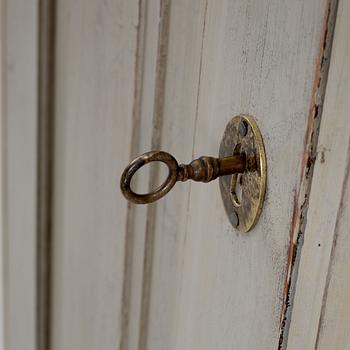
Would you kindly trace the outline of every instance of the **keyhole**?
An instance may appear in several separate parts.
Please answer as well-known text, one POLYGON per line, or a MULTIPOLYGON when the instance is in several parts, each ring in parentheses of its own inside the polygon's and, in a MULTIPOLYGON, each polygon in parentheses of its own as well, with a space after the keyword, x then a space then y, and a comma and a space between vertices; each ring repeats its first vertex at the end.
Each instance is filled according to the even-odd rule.
POLYGON ((243 192, 242 185, 243 178, 242 174, 238 174, 236 184, 235 191, 237 198, 238 203, 241 204, 242 200, 242 196, 243 192))
MULTIPOLYGON (((242 186, 243 178, 242 174, 235 174, 231 176, 230 191, 231 199, 235 207, 239 207, 241 204, 243 196, 243 190, 242 186)), ((241 143, 239 143, 235 146, 233 154, 235 155, 240 154, 241 154, 241 143)))
POLYGON ((242 186, 243 182, 243 178, 242 174, 233 174, 231 180, 231 198, 233 202, 233 204, 237 207, 239 207, 241 204, 243 196, 243 188, 242 186))

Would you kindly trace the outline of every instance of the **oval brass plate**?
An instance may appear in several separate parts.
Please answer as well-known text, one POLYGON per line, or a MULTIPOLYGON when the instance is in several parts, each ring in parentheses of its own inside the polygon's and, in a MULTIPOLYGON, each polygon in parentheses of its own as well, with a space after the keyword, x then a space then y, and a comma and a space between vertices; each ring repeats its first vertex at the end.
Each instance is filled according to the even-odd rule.
POLYGON ((220 145, 219 157, 222 158, 238 153, 245 153, 247 160, 247 169, 244 173, 231 175, 220 177, 219 181, 221 194, 227 215, 232 225, 237 228, 240 232, 245 233, 251 230, 256 224, 261 212, 265 195, 266 183, 266 162, 265 151, 262 137, 259 129, 253 118, 247 115, 234 116, 227 125, 220 145))

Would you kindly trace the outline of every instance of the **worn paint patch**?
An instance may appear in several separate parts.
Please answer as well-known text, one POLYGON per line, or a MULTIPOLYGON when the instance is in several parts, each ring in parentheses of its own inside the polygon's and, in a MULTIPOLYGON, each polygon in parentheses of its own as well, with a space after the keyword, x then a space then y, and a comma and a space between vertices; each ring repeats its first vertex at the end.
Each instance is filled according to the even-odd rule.
MULTIPOLYGON (((303 235, 306 222, 308 205, 308 199, 311 186, 313 170, 317 155, 317 144, 324 97, 329 65, 329 61, 335 21, 337 4, 337 0, 329 0, 327 4, 317 60, 315 68, 314 80, 304 140, 304 151, 302 156, 299 185, 294 189, 293 204, 293 211, 290 229, 290 239, 286 270, 286 276, 283 291, 283 303, 280 316, 280 332, 279 345, 278 349, 284 349, 287 343, 289 326, 291 317, 295 282, 297 277, 298 263, 301 248, 303 240, 303 235)), ((321 152, 321 162, 325 160, 324 152, 321 152)))

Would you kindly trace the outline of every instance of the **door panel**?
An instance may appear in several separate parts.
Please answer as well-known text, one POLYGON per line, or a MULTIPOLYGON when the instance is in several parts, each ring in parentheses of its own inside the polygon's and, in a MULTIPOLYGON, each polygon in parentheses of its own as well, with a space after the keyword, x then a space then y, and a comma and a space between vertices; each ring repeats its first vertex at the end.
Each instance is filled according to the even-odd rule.
POLYGON ((138 18, 139 14, 138 1, 57 1, 57 17, 55 129, 55 164, 53 252, 52 349, 112 349, 117 347, 121 341, 125 235, 127 224, 127 203, 119 195, 118 180, 121 168, 129 161, 132 137, 138 18))
MULTIPOLYGON (((43 132, 38 126, 36 103, 46 95, 37 85, 37 78, 44 69, 38 62, 37 27, 42 28, 33 11, 41 7, 33 1, 26 35, 30 36, 30 49, 17 39, 16 28, 12 27, 14 41, 4 54, 9 63, 23 57, 30 67, 17 76, 16 65, 9 67, 6 76, 13 86, 7 85, 6 107, 16 117, 7 120, 8 168, 4 182, 7 187, 7 226, 14 230, 7 243, 8 285, 5 296, 16 286, 18 276, 26 271, 28 292, 22 308, 27 307, 26 318, 21 317, 22 307, 13 307, 17 294, 12 294, 8 308, 9 327, 18 320, 18 332, 28 332, 22 339, 33 347, 43 331, 35 307, 36 288, 47 292, 48 339, 53 349, 219 349, 275 349, 286 344, 290 320, 291 286, 297 278, 294 257, 300 254, 300 238, 303 232, 327 70, 327 60, 334 21, 336 1, 314 0, 287 2, 276 0, 225 1, 143 0, 71 1, 56 1, 55 18, 55 54, 53 182, 52 207, 47 208, 48 221, 52 219, 51 276, 33 285, 40 267, 35 255, 45 248, 38 245, 39 229, 36 222, 39 209, 35 184, 38 178, 36 132, 43 132), (138 207, 126 203, 119 190, 119 175, 132 156, 150 149, 161 149, 174 154, 179 161, 186 162, 201 155, 217 155, 222 134, 231 116, 246 112, 256 118, 264 138, 268 169, 267 193, 262 215, 255 229, 247 235, 237 233, 226 218, 217 183, 204 185, 187 183, 176 186, 164 199, 150 206, 138 207), (11 260, 20 245, 23 224, 30 228, 21 259, 11 260), (14 161, 19 153, 31 160, 24 171, 14 161), (17 183, 24 185, 25 200, 19 202, 14 189, 17 183), (30 113, 23 139, 20 124, 22 113, 30 113), (15 214, 20 208, 27 215, 17 222, 15 214), (26 145, 24 154, 18 147, 18 139, 26 145), (21 43, 29 56, 22 52, 16 43, 21 43), (26 99, 20 99, 25 88, 26 99)), ((152 169, 135 183, 144 188, 158 183, 162 174, 158 169, 152 169)), ((9 339, 16 338, 9 330, 9 339)))
POLYGON ((349 70, 350 56, 350 2, 341 0, 339 4, 327 85, 312 186, 310 194, 310 201, 305 236, 300 258, 300 264, 296 286, 295 297, 288 340, 288 349, 348 349, 350 345, 349 331, 350 327, 349 310, 349 288, 350 284, 349 267, 349 233, 350 221, 349 210, 350 128, 349 118, 350 76, 349 70))
POLYGON ((1 111, 1 153, 2 190, 1 197, 3 208, 2 218, 3 246, 1 257, 4 263, 4 278, 3 282, 4 298, 4 343, 0 347, 10 350, 25 349, 32 350, 36 349, 36 295, 37 291, 36 280, 36 253, 37 216, 36 207, 38 200, 37 167, 38 157, 37 153, 38 103, 38 84, 37 80, 38 72, 38 0, 24 1, 20 0, 10 1, 3 0, 1 4, 1 62, 2 66, 1 111))
POLYGON ((225 215, 217 184, 191 184, 179 185, 157 204, 154 220, 154 231, 148 231, 153 243, 146 253, 152 262, 152 270, 145 277, 150 297, 149 315, 146 311, 142 314, 148 331, 144 342, 148 349, 229 349, 277 349, 285 315, 293 251, 296 245, 304 201, 304 191, 308 183, 309 157, 314 128, 317 124, 317 97, 320 77, 320 61, 325 49, 325 35, 329 21, 329 3, 325 1, 289 2, 271 1, 202 1, 190 6, 187 2, 175 1, 169 5, 170 22, 167 53, 165 90, 160 96, 164 101, 161 148, 186 161, 203 154, 216 155, 225 126, 232 116, 242 113, 253 114, 261 128, 266 148, 268 169, 267 195, 262 215, 256 228, 247 235, 240 235, 231 227, 225 215))
MULTIPOLYGON (((348 136, 347 109, 349 38, 347 0, 340 0, 335 41, 329 80, 326 86, 338 0, 283 1, 279 0, 146 0, 4 1, 1 8, 3 81, 1 102, 2 118, 2 166, 4 253, 5 346, 10 349, 118 349, 122 350, 235 349, 329 349, 335 342, 338 349, 346 348, 348 316, 343 308, 347 301, 348 193, 348 136), (119 189, 119 177, 131 158, 150 149, 160 149, 172 153, 182 163, 203 155, 216 156, 225 126, 232 117, 242 113, 250 114, 256 119, 263 135, 267 157, 267 191, 263 211, 257 226, 245 236, 231 228, 222 203, 218 184, 180 183, 160 202, 146 206, 135 206, 126 202, 119 189)), ((136 179, 135 188, 145 190, 159 183, 164 174, 154 166, 136 179)))

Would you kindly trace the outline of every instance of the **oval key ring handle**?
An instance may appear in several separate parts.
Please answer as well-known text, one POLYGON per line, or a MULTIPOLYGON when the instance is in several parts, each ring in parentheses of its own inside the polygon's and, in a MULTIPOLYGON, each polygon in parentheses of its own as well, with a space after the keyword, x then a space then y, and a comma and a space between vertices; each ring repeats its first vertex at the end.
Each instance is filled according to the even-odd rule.
POLYGON ((177 181, 185 181, 189 179, 202 182, 208 182, 215 179, 219 176, 227 175, 244 172, 246 168, 246 158, 245 154, 235 155, 220 159, 211 157, 203 156, 187 165, 183 164, 179 165, 175 158, 169 153, 161 151, 151 151, 143 154, 134 159, 125 169, 121 177, 120 185, 123 195, 130 201, 137 204, 142 204, 151 203, 163 197, 170 191, 177 181), (165 163, 168 167, 169 171, 167 178, 162 185, 152 192, 145 194, 139 194, 134 192, 130 186, 131 179, 138 169, 148 163, 158 161, 165 163))
POLYGON ((134 159, 126 168, 123 173, 121 177, 120 185, 122 192, 127 199, 137 204, 151 203, 161 198, 167 194, 172 188, 175 184, 177 180, 178 170, 178 164, 176 160, 173 156, 166 152, 160 151, 151 151, 143 154, 134 159), (155 190, 149 193, 145 194, 140 194, 136 193, 131 189, 130 185, 131 179, 136 172, 138 170, 143 166, 149 163, 155 161, 159 161, 165 163, 168 167, 169 173, 164 183, 155 190))

